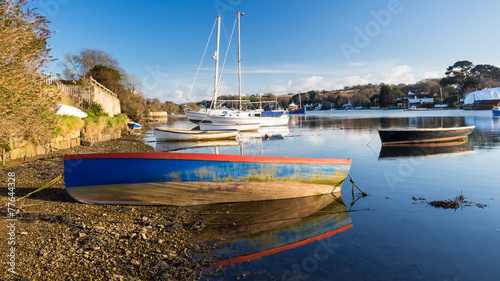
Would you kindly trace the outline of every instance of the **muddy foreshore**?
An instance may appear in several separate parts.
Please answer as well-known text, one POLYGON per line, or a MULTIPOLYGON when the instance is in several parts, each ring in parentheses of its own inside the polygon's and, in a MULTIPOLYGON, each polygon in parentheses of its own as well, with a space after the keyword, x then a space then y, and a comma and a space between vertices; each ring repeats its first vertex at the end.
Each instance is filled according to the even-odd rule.
POLYGON ((184 212, 178 208, 165 206, 129 206, 89 205, 76 202, 64 191, 64 177, 48 187, 23 199, 24 196, 63 174, 63 158, 65 154, 112 152, 136 152, 153 151, 152 147, 140 142, 129 136, 119 140, 103 142, 89 147, 82 146, 70 149, 56 151, 49 155, 25 161, 8 163, 1 171, 0 182, 2 189, 0 196, 1 207, 0 220, 0 280, 195 280, 208 273, 201 269, 210 265, 213 261, 203 255, 206 247, 193 243, 192 236, 199 228, 200 223, 189 222, 184 212), (8 211, 9 197, 6 183, 15 179, 15 216, 11 217, 8 211), (15 260, 15 264, 7 262, 15 260))

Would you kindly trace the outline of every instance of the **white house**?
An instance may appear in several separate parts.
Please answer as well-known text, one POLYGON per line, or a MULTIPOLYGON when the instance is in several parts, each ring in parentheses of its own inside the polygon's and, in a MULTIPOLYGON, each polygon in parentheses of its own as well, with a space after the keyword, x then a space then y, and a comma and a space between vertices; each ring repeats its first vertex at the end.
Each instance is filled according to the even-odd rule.
POLYGON ((434 101, 432 97, 433 96, 422 94, 419 95, 410 91, 408 93, 408 105, 414 105, 418 104, 421 105, 425 103, 433 103, 434 101))

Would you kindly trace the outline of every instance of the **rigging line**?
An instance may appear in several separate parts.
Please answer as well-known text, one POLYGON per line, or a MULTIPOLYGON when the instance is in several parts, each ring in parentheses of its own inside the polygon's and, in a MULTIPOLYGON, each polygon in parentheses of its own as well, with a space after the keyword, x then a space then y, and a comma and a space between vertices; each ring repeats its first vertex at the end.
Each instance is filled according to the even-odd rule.
MULTIPOLYGON (((252 36, 251 35, 247 26, 245 22, 243 22, 243 25, 249 37, 256 54, 257 54, 258 59, 261 69, 264 69, 264 66, 262 62, 262 58, 257 48, 252 36)), ((243 82, 242 81, 242 86, 246 89, 243 82)))
POLYGON ((229 39, 228 40, 228 48, 226 49, 226 53, 224 59, 220 72, 219 79, 217 82, 217 87, 215 91, 214 92, 214 97, 212 98, 215 98, 215 93, 218 93, 218 91, 222 75, 227 57, 231 44, 232 39, 236 25, 236 20, 235 20, 231 34, 232 35, 228 38, 227 38, 227 34, 224 26, 223 24, 224 31, 225 29, 226 39, 229 39))
POLYGON ((262 59, 254 41, 252 36, 251 35, 245 22, 243 22, 244 27, 251 41, 258 58, 261 68, 264 68, 264 66, 262 62, 262 59))
POLYGON ((190 98, 198 75, 199 73, 199 71, 203 62, 204 58, 205 55, 212 36, 217 22, 217 18, 214 23, 213 27, 206 45, 205 49, 203 53, 203 55, 198 68, 192 85, 189 92, 187 100, 189 101, 190 98))

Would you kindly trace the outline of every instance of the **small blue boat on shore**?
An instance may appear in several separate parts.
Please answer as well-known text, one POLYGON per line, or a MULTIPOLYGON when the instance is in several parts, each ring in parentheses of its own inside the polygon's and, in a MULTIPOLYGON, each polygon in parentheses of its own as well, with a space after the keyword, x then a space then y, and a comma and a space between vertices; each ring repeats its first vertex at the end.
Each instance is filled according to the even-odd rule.
POLYGON ((137 129, 141 129, 142 127, 143 126, 139 124, 134 122, 128 122, 127 125, 129 128, 130 129, 132 130, 137 129))
POLYGON ((145 153, 118 153, 65 155, 64 170, 66 189, 70 196, 79 202, 99 204, 160 205, 169 205, 186 206, 219 203, 257 201, 304 197, 340 191, 342 184, 349 172, 351 159, 326 159, 253 156, 214 154, 155 152, 145 153))

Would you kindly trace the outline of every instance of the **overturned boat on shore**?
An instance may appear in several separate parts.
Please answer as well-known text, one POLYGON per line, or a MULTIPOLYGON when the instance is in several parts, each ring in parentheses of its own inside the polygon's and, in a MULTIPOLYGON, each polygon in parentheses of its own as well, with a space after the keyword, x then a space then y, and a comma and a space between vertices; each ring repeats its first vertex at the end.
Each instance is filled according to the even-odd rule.
POLYGON ((213 154, 156 152, 146 153, 118 153, 65 155, 64 170, 66 189, 70 196, 80 202, 98 204, 152 205, 171 205, 184 206, 220 203, 257 201, 304 197, 335 192, 340 192, 342 184, 349 172, 351 159, 323 159, 213 154))

